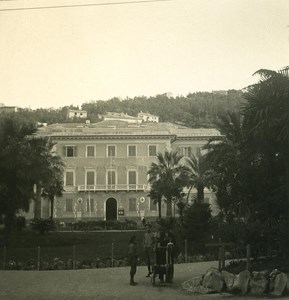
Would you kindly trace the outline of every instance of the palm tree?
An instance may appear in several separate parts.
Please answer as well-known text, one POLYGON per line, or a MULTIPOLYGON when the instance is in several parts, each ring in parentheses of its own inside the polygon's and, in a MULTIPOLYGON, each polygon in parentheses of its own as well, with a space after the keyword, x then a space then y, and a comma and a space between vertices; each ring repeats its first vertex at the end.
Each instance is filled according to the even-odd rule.
POLYGON ((183 156, 179 155, 177 152, 173 152, 165 151, 164 154, 160 153, 157 154, 158 163, 152 163, 148 173, 150 177, 149 182, 158 196, 162 195, 167 206, 167 216, 170 217, 172 216, 172 203, 174 199, 179 199, 183 188, 185 184, 183 176, 185 171, 185 167, 179 163, 183 156))
POLYGON ((287 198, 289 203, 289 157, 288 155, 289 143, 289 78, 288 74, 289 66, 279 71, 275 71, 263 69, 259 70, 255 74, 260 76, 260 81, 257 83, 248 87, 245 92, 244 96, 247 102, 243 109, 244 117, 244 125, 248 133, 248 144, 253 145, 258 152, 265 156, 274 163, 278 158, 278 161, 283 161, 284 170, 285 184, 287 191, 287 198))
POLYGON ((52 143, 50 138, 44 137, 31 137, 29 141, 30 147, 30 169, 33 177, 34 183, 36 186, 35 205, 34 218, 41 218, 41 197, 43 196, 47 197, 50 201, 52 210, 51 212, 53 215, 54 196, 61 195, 63 190, 63 170, 64 164, 61 159, 61 157, 56 155, 54 149, 54 143, 52 143))
POLYGON ((186 159, 187 165, 188 186, 189 188, 187 195, 187 204, 188 202, 189 196, 192 189, 192 188, 196 188, 197 190, 197 202, 202 203, 204 199, 204 188, 206 187, 210 187, 211 173, 208 165, 206 162, 205 157, 200 154, 196 155, 192 154, 194 155, 192 155, 186 159))
POLYGON ((148 196, 152 199, 154 204, 157 204, 158 208, 158 215, 160 219, 162 216, 161 206, 162 200, 162 195, 158 193, 157 189, 154 185, 152 186, 151 187, 150 192, 148 196))
POLYGON ((203 147, 208 151, 205 157, 206 164, 209 165, 212 173, 211 180, 212 178, 212 186, 216 193, 217 197, 217 202, 220 208, 226 216, 231 210, 236 211, 236 207, 240 207, 240 203, 241 201, 239 191, 239 181, 240 169, 244 161, 242 155, 242 151, 244 137, 243 136, 242 120, 239 114, 235 113, 228 113, 223 115, 216 124, 222 135, 221 137, 212 139, 203 147))
POLYGON ((29 145, 26 136, 34 133, 36 129, 33 123, 25 119, 20 118, 13 114, 6 115, 4 113, 0 120, 0 213, 4 218, 5 229, 7 236, 12 229, 16 213, 20 210, 28 211, 29 203, 33 193, 33 186, 29 170, 29 145))
POLYGON ((43 185, 42 194, 43 197, 47 197, 49 199, 50 203, 50 217, 51 221, 53 219, 54 205, 54 200, 56 196, 62 196, 64 190, 63 185, 63 169, 64 165, 59 156, 52 156, 51 159, 49 168, 47 176, 45 181, 43 185))

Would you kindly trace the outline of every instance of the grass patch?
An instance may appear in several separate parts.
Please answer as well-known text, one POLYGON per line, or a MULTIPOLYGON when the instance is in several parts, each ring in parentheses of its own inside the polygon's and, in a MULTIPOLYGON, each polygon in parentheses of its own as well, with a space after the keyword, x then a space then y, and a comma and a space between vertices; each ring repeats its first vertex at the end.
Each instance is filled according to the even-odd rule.
MULTIPOLYGON (((37 259, 38 247, 39 246, 41 250, 41 258, 46 259, 52 259, 56 257, 64 260, 71 259, 73 255, 73 246, 76 245, 76 259, 81 261, 84 260, 94 260, 97 258, 105 259, 111 257, 112 247, 112 242, 114 245, 114 259, 120 259, 127 257, 128 247, 128 241, 132 235, 137 235, 138 249, 141 259, 143 259, 142 242, 144 231, 124 231, 114 232, 110 231, 104 232, 53 232, 43 235, 30 230, 25 230, 22 232, 16 232, 12 234, 6 248, 6 261, 12 260, 17 261, 26 261, 30 259, 37 259)), ((0 235, 2 250, 3 248, 3 235, 0 235)), ((3 255, 0 254, 0 261, 3 261, 3 255)))

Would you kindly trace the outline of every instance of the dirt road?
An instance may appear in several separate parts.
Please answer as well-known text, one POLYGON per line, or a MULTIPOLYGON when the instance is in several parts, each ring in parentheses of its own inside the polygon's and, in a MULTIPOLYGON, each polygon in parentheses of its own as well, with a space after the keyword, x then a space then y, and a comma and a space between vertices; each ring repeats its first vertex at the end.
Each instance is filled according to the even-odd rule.
MULTIPOLYGON (((129 286, 129 267, 117 268, 58 271, 0 271, 0 300, 74 300, 78 299, 87 300, 92 300, 96 299, 105 300, 143 300, 156 299, 165 300, 184 299, 188 300, 193 298, 194 300, 221 299, 230 297, 232 296, 227 294, 201 295, 194 295, 185 293, 181 288, 181 283, 194 276, 203 274, 210 266, 217 267, 217 262, 205 262, 201 263, 181 264, 175 266, 175 278, 172 284, 161 285, 157 282, 156 286, 152 286, 149 278, 145 277, 147 273, 146 267, 138 267, 136 276, 137 286, 129 286)), ((234 297, 234 300, 244 298, 234 297)))

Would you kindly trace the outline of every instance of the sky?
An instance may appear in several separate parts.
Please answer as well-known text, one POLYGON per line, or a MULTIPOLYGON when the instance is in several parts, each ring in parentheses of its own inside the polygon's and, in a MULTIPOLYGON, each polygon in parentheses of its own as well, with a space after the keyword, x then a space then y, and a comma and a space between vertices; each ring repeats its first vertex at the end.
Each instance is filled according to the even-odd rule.
POLYGON ((0 0, 0 102, 8 106, 18 106, 24 108, 58 108, 69 105, 78 105, 95 100, 107 100, 113 97, 128 98, 139 96, 151 96, 170 92, 174 97, 200 91, 241 89, 258 81, 258 77, 252 76, 254 72, 262 68, 277 70, 289 65, 289 0, 187 0, 153 1, 113 0, 0 0), (91 6, 81 6, 24 10, 6 10, 14 8, 67 6, 79 4, 98 4, 91 6))

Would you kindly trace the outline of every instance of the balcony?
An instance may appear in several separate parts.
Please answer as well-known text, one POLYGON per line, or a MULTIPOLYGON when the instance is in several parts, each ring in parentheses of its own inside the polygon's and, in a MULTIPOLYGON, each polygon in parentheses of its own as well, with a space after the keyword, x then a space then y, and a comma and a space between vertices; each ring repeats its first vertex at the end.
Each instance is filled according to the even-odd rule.
POLYGON ((114 184, 110 185, 79 185, 78 187, 78 191, 81 192, 85 192, 89 191, 93 192, 100 191, 107 191, 105 192, 112 191, 148 191, 149 187, 146 183, 146 185, 142 184, 133 184, 129 185, 125 184, 114 184))

